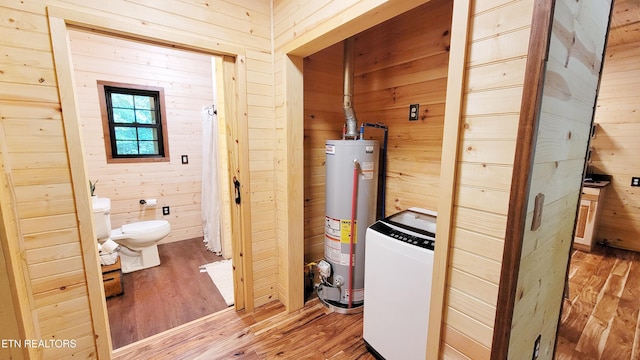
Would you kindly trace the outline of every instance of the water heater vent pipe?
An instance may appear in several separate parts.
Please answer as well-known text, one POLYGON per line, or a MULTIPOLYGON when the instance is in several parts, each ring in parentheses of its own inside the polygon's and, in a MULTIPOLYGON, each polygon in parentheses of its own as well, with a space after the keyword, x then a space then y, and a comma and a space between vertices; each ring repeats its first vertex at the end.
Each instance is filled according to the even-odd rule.
POLYGON ((355 52, 355 37, 350 37, 344 41, 344 57, 343 64, 344 76, 343 83, 344 87, 343 108, 346 124, 346 130, 345 137, 357 138, 358 134, 358 128, 356 115, 352 103, 354 88, 353 84, 354 80, 355 52))

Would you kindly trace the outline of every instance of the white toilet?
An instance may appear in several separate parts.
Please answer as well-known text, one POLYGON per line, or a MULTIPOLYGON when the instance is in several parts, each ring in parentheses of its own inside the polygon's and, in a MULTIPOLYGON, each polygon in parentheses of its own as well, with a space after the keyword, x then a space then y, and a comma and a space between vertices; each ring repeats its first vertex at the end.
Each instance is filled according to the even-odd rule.
POLYGON ((98 241, 103 242, 109 238, 121 245, 119 253, 121 260, 122 272, 127 273, 160 265, 160 260, 158 252, 157 243, 169 234, 170 230, 170 225, 168 221, 164 220, 154 220, 137 222, 124 225, 120 228, 112 230, 110 216, 110 199, 106 198, 92 197, 94 224, 98 241))

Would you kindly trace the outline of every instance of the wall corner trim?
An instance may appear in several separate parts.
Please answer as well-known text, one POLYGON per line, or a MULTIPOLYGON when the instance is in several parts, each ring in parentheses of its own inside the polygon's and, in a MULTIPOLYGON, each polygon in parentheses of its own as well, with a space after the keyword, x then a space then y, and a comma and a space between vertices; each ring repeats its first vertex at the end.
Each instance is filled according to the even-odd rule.
POLYGON ((555 4, 555 0, 536 0, 534 4, 524 83, 523 94, 531 94, 523 97, 521 103, 515 153, 505 237, 505 241, 496 310, 496 314, 501 314, 495 318, 491 354, 491 360, 499 360, 508 358, 511 330, 515 303, 524 233, 526 221, 531 172, 533 164, 540 108, 543 90, 545 65, 547 59, 555 4))

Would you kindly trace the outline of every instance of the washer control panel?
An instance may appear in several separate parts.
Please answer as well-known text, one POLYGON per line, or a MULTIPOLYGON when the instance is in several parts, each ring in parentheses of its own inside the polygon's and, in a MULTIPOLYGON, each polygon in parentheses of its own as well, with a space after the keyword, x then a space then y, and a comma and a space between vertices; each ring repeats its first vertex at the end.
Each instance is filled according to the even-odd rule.
POLYGON ((434 250, 435 246, 435 239, 427 236, 416 233, 411 233, 399 229, 394 226, 387 224, 382 221, 378 221, 369 227, 376 231, 394 239, 412 245, 431 250, 434 250))

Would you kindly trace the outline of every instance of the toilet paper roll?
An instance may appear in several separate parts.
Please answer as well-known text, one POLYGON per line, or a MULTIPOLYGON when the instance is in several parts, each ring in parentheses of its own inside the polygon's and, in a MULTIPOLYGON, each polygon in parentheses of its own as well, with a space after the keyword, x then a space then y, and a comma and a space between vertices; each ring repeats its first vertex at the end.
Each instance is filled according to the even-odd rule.
POLYGON ((114 241, 110 239, 107 239, 104 243, 100 244, 102 245, 102 252, 105 253, 111 253, 118 250, 120 246, 114 241))
POLYGON ((157 204, 157 199, 144 199, 144 206, 156 206, 157 204))

